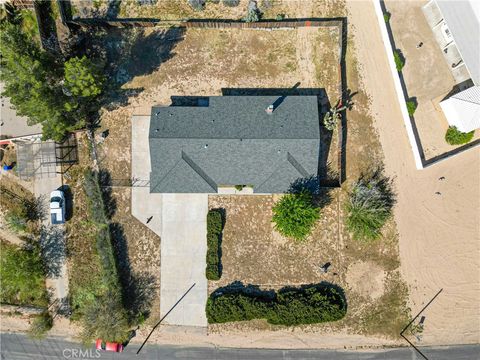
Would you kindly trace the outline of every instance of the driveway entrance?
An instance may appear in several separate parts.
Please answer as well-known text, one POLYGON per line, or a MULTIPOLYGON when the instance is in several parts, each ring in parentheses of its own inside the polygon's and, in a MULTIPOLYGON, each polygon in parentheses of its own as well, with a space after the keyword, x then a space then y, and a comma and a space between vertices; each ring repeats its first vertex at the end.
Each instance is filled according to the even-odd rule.
POLYGON ((208 194, 165 194, 151 193, 148 185, 151 168, 150 161, 150 150, 148 144, 148 137, 150 116, 133 116, 132 121, 132 176, 137 182, 148 186, 132 186, 132 214, 144 224, 161 237, 161 266, 160 315, 164 316, 191 286, 196 284, 165 319, 164 324, 191 326, 207 326, 205 311, 207 296, 207 281, 205 276, 206 258, 206 217, 208 210, 208 194))

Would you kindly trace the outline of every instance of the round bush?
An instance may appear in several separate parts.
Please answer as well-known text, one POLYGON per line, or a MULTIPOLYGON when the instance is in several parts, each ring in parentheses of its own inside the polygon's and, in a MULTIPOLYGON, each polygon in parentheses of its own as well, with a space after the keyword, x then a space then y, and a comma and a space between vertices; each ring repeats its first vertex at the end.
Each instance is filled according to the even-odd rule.
POLYGON ((275 224, 275 229, 285 236, 293 238, 297 240, 302 240, 307 237, 316 221, 319 219, 320 213, 319 209, 312 203, 312 196, 309 192, 305 190, 297 194, 286 194, 273 208, 273 215, 272 220, 275 224))
POLYGON ((474 133, 474 131, 468 132, 469 133, 464 133, 460 131, 454 126, 450 126, 447 131, 445 135, 445 139, 448 144, 453 145, 460 145, 465 144, 469 142, 473 139, 474 133))

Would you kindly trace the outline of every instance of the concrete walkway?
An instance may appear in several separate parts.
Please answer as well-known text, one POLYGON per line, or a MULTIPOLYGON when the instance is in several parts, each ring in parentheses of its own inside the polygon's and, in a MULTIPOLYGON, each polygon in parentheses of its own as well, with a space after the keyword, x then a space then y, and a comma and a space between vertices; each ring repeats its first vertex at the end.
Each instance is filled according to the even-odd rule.
POLYGON ((61 311, 67 310, 68 306, 68 279, 66 259, 65 225, 51 225, 49 213, 49 208, 50 192, 59 188, 62 186, 62 180, 60 175, 52 177, 35 178, 34 185, 34 190, 35 196, 42 198, 44 204, 45 214, 42 224, 40 240, 40 244, 42 249, 42 254, 46 261, 47 267, 47 274, 46 285, 51 295, 50 304, 56 303, 56 307, 61 311))
MULTIPOLYGON (((151 194, 149 186, 132 186, 132 214, 144 224, 161 237, 161 268, 160 315, 164 316, 191 286, 195 285, 163 322, 167 324, 189 326, 207 326, 205 307, 207 296, 207 281, 205 277, 206 255, 206 215, 208 211, 208 196, 204 194, 151 194)), ((147 184, 151 169, 148 136, 150 116, 132 116, 132 177, 142 184, 147 184)))

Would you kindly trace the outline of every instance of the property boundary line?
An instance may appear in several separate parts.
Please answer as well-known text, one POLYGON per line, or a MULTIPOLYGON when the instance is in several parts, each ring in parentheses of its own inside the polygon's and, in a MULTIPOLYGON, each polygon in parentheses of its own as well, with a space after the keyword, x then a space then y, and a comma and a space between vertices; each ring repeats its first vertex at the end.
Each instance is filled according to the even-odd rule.
POLYGON ((412 150, 415 163, 417 170, 423 169, 423 161, 419 149, 419 145, 413 129, 412 123, 407 109, 405 96, 403 90, 395 63, 393 53, 393 46, 390 40, 387 28, 386 22, 385 22, 381 5, 381 0, 377 0, 373 2, 374 4, 375 12, 378 20, 381 34, 393 80, 398 102, 401 110, 404 123, 412 150))

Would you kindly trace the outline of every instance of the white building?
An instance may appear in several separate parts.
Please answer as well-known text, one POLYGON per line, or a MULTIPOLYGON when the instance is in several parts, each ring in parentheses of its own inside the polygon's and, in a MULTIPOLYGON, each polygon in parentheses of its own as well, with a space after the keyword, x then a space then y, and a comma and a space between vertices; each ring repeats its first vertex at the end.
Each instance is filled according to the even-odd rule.
POLYGON ((480 1, 474 0, 430 0, 423 8, 424 14, 434 34, 436 40, 443 52, 445 59, 451 67, 453 75, 458 86, 458 92, 444 100, 440 104, 448 123, 464 133, 480 128, 480 1))

